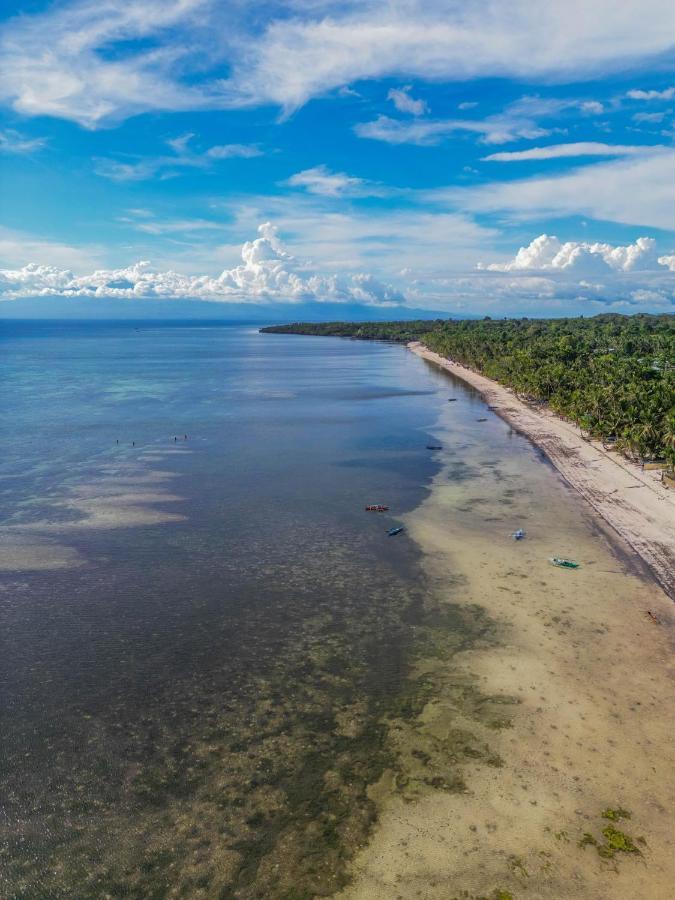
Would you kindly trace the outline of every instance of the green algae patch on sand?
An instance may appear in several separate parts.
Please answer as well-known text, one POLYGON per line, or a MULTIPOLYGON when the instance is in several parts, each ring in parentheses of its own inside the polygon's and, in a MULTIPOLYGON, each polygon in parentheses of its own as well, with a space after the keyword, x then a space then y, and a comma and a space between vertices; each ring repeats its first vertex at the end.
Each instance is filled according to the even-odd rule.
POLYGON ((629 811, 621 807, 615 809, 611 808, 606 808, 601 814, 602 817, 611 821, 617 821, 623 818, 630 819, 631 815, 629 811))
POLYGON ((602 834, 605 839, 605 843, 597 847, 599 855, 604 858, 613 858, 617 852, 628 853, 634 853, 640 855, 640 851, 629 836, 612 826, 611 824, 602 829, 602 834))
POLYGON ((474 604, 463 606, 438 600, 430 590, 425 597, 423 613, 415 627, 412 671, 406 691, 402 693, 385 720, 388 751, 393 759, 391 788, 407 804, 437 792, 462 795, 468 791, 465 773, 466 766, 503 767, 503 761, 496 748, 494 731, 510 727, 512 713, 519 703, 518 698, 499 694, 488 694, 480 690, 473 677, 453 663, 458 653, 496 645, 498 641, 495 625, 482 607, 474 604))
MULTIPOLYGON (((619 853, 642 855, 635 842, 646 843, 644 838, 633 838, 611 824, 607 824, 600 830, 601 837, 595 837, 591 832, 584 832, 578 842, 578 846, 583 849, 592 845, 602 859, 611 860, 619 853)), ((619 806, 617 809, 607 808, 601 813, 601 817, 613 821, 632 818, 630 812, 619 806)))

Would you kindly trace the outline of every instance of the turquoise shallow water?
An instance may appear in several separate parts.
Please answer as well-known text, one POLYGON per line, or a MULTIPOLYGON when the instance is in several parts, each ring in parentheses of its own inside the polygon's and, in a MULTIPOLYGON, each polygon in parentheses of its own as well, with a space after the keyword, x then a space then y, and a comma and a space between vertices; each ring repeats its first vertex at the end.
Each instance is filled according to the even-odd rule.
MULTIPOLYGON (((447 380, 398 346, 258 333, 254 328, 218 324, 94 323, 6 323, 0 326, 4 435, 0 467, 4 541, 20 546, 48 542, 51 562, 39 571, 21 562, 2 573, 0 682, 3 713, 2 883, 8 896, 106 896, 287 896, 269 885, 274 864, 311 892, 339 877, 345 853, 368 827, 367 783, 378 774, 380 714, 404 691, 409 634, 423 588, 416 550, 405 534, 389 540, 384 531, 421 500, 434 473, 433 424, 450 391, 447 380), (325 788, 337 766, 349 771, 340 790, 325 788), (389 515, 366 514, 362 507, 371 501, 390 504, 389 515), (308 844, 317 848, 323 865, 312 865, 308 844), (297 827, 305 819, 317 832, 297 827)), ((475 418, 478 402, 469 390, 454 388, 458 422, 475 418)))

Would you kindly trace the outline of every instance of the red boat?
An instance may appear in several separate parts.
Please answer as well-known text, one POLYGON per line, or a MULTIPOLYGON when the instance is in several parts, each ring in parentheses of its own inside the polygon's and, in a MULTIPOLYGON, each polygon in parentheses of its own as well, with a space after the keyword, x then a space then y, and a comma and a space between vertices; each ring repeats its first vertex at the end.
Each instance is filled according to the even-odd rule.
POLYGON ((374 511, 381 512, 388 511, 389 507, 385 505, 379 504, 375 504, 371 505, 366 505, 365 510, 368 511, 374 511))

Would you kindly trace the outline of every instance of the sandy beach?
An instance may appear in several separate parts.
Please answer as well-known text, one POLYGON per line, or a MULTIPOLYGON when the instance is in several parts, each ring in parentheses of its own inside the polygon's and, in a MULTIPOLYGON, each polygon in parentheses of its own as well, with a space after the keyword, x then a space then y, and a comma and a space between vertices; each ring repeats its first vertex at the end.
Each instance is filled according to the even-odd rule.
MULTIPOLYGON (((421 549, 429 603, 436 620, 474 621, 481 636, 460 647, 421 636, 415 674, 425 699, 413 720, 386 720, 392 768, 370 791, 379 816, 373 834, 351 864, 352 881, 339 900, 545 900, 666 900, 672 896, 675 866, 670 846, 675 791, 672 638, 675 621, 672 603, 621 536, 605 526, 569 486, 589 469, 584 486, 601 500, 615 468, 615 480, 637 478, 608 459, 602 467, 595 465, 597 451, 554 420, 555 432, 493 383, 462 370, 460 376, 481 391, 491 404, 503 405, 502 417, 548 451, 563 479, 541 462, 539 451, 492 417, 481 424, 486 433, 463 427, 452 403, 443 410, 436 430, 441 466, 427 501, 403 519, 409 534, 421 549), (579 559, 582 568, 570 573, 549 565, 548 557, 559 554, 579 559), (526 539, 515 543, 509 536, 515 525, 525 528, 526 539)), ((640 510, 641 518, 658 534, 659 495, 644 487, 652 505, 640 510)), ((617 521, 629 523, 632 507, 626 502, 617 521)))
POLYGON ((600 443, 584 439, 577 427, 544 408, 535 408, 519 400, 511 390, 459 364, 434 353, 418 342, 407 345, 412 352, 439 366, 477 389, 496 413, 540 448, 564 478, 642 558, 671 598, 675 598, 675 492, 661 484, 659 472, 643 471, 640 466, 631 463, 619 454, 606 451, 600 443))

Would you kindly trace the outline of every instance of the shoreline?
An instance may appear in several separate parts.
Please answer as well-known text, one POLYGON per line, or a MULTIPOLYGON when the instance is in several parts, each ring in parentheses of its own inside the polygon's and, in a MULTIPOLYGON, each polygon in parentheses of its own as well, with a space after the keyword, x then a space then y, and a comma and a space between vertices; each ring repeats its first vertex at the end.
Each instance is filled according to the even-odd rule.
POLYGON ((589 441, 581 437, 579 429, 546 408, 535 409, 518 399, 510 389, 430 350, 420 342, 411 342, 407 346, 411 352, 443 369, 476 389, 496 414, 540 449, 567 483, 591 505, 594 509, 644 561, 670 599, 675 599, 675 494, 649 473, 605 450, 599 442, 589 441))
POLYGON ((537 443, 524 432, 515 437, 498 420, 481 427, 443 401, 435 431, 443 446, 429 496, 403 519, 409 536, 423 552, 421 575, 437 634, 415 633, 411 678, 418 683, 423 703, 410 720, 383 719, 392 768, 369 791, 377 812, 373 833, 349 865, 350 883, 334 900, 460 900, 522 900, 526 897, 565 900, 669 899, 675 874, 669 846, 675 790, 672 761, 672 642, 675 612, 663 589, 636 561, 628 543, 601 523, 542 458, 537 443), (550 566, 549 556, 581 554, 582 568, 570 573, 550 566), (516 524, 525 527, 527 540, 514 543, 510 535, 516 524), (469 628, 479 639, 462 641, 469 628))

